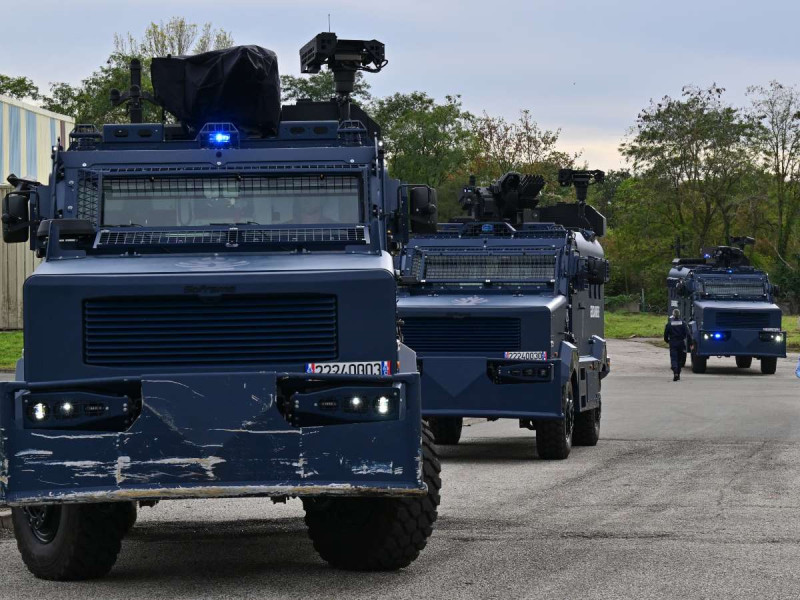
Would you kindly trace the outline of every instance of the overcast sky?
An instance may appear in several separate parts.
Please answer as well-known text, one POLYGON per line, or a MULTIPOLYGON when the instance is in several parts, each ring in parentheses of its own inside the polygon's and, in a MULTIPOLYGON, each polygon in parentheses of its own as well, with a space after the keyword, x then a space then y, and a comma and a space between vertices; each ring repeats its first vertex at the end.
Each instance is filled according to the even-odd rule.
POLYGON ((32 0, 22 3, 3 0, 6 18, 12 5, 15 14, 0 34, 0 73, 29 76, 43 89, 57 79, 77 83, 108 57, 115 32, 130 32, 139 37, 148 23, 179 15, 198 23, 209 21, 231 32, 237 43, 262 45, 278 52, 281 73, 299 73, 298 47, 326 28, 330 12, 333 30, 342 37, 378 39, 386 44, 389 65, 381 74, 369 76, 374 95, 422 90, 439 99, 448 94, 460 94, 468 110, 513 118, 521 108, 528 108, 542 127, 561 130, 561 148, 581 152, 593 168, 617 168, 621 163, 616 147, 642 107, 666 94, 677 95, 685 84, 707 85, 714 82, 726 88, 729 102, 744 103, 746 86, 776 80, 793 85, 800 83, 800 3, 796 0, 760 0, 756 2, 611 0, 514 1, 508 0, 453 1, 431 0, 358 1, 182 0, 32 0))

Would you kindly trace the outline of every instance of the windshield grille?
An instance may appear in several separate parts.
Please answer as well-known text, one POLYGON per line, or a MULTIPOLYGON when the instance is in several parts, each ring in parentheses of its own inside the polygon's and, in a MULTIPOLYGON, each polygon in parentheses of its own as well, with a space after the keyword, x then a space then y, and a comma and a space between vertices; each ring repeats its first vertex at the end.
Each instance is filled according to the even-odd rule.
POLYGON ((491 281, 496 282, 531 282, 552 281, 555 276, 555 254, 438 254, 416 252, 412 264, 412 274, 418 281, 443 282, 491 281))
POLYGON ((339 242, 362 243, 366 241, 365 226, 329 228, 253 229, 201 230, 101 230, 98 235, 95 247, 123 246, 200 245, 225 245, 230 247, 245 244, 259 244, 325 242, 339 242))
POLYGON ((703 291, 704 293, 715 296, 731 296, 735 295, 741 297, 762 297, 765 293, 764 283, 760 280, 743 280, 716 279, 702 281, 703 291))

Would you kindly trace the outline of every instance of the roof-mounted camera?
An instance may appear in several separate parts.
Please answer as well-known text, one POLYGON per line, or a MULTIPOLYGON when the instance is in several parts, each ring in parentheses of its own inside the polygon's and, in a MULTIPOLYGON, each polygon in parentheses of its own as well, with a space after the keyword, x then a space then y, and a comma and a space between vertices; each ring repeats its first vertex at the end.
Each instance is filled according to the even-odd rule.
POLYGON ((377 40, 354 40, 338 39, 335 33, 329 32, 324 32, 317 35, 300 49, 301 72, 311 74, 319 73, 323 65, 327 65, 334 76, 335 90, 338 101, 342 104, 347 104, 354 89, 356 71, 376 73, 382 70, 388 62, 385 57, 385 45, 377 40))

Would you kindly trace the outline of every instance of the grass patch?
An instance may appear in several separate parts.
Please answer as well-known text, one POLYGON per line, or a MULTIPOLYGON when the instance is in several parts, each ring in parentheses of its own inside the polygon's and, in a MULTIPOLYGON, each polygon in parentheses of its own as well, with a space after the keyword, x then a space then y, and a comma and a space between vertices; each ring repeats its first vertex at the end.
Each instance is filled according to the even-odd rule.
POLYGON ((0 370, 14 370, 17 361, 21 356, 23 345, 23 337, 21 331, 2 331, 0 334, 0 370))
POLYGON ((605 312, 605 332, 607 338, 613 338, 624 339, 634 337, 662 338, 666 319, 665 315, 650 313, 605 312))
MULTIPOLYGON (((606 338, 625 339, 635 337, 662 338, 664 326, 666 322, 666 316, 660 314, 644 313, 606 312, 605 316, 606 338)), ((782 329, 787 332, 787 349, 794 350, 800 350, 800 328, 798 328, 798 316, 790 315, 784 315, 782 319, 782 329)))

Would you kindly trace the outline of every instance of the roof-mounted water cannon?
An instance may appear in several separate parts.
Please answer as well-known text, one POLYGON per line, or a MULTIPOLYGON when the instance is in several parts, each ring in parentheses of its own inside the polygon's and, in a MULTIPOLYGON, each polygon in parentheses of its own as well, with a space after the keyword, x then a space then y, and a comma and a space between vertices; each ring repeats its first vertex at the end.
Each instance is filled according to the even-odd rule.
POLYGON ((385 45, 377 40, 352 40, 338 39, 335 33, 323 31, 300 49, 301 73, 317 74, 325 64, 333 74, 337 101, 344 108, 343 120, 349 120, 349 108, 350 96, 354 89, 356 71, 376 73, 382 70, 388 62, 385 57, 385 45))
POLYGON ((476 185, 475 175, 470 176, 469 182, 462 190, 459 201, 463 209, 474 219, 482 221, 508 221, 514 224, 523 223, 525 209, 535 209, 539 201, 538 196, 545 184, 544 178, 537 175, 524 175, 514 172, 508 172, 487 187, 480 187, 476 185))
POLYGON ((141 77, 142 67, 141 62, 138 58, 133 58, 130 63, 130 89, 122 94, 119 90, 115 88, 110 91, 110 103, 115 107, 127 102, 129 118, 131 123, 143 123, 143 103, 146 101, 158 106, 162 106, 157 101, 151 93, 142 90, 141 77))

